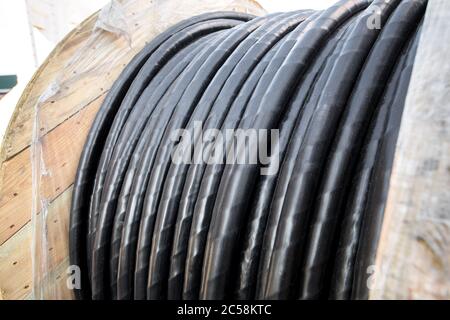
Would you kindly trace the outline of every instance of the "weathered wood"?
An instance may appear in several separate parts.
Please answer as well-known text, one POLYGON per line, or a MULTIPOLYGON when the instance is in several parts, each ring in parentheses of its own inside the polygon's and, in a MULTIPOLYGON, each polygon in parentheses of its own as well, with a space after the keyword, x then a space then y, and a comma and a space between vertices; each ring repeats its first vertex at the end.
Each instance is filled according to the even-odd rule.
MULTIPOLYGON (((75 175, 78 159, 83 146, 78 141, 84 141, 86 137, 96 112, 100 106, 105 96, 101 96, 65 122, 64 125, 59 126, 44 136, 42 140, 45 150, 43 156, 46 166, 51 171, 49 175, 44 177, 41 186, 43 195, 48 201, 52 201, 73 183, 75 175)), ((30 149, 27 148, 3 164, 4 172, 0 203, 1 212, 0 217, 0 244, 4 243, 19 229, 30 220, 31 204, 31 175, 32 165, 30 155, 30 149)))
POLYGON ((390 190, 378 252, 371 298, 376 299, 450 299, 450 62, 449 58, 450 44, 450 0, 429 0, 424 27, 417 55, 404 113, 391 182, 390 190))
MULTIPOLYGON (((132 48, 124 38, 102 31, 93 35, 92 30, 98 15, 88 19, 62 41, 35 75, 22 96, 8 129, 0 155, 0 299, 29 299, 32 285, 31 246, 31 177, 30 144, 36 103, 53 81, 58 80, 60 91, 38 107, 43 124, 41 131, 45 163, 51 174, 43 178, 41 186, 43 195, 50 203, 48 209, 48 261, 49 271, 46 276, 53 285, 46 288, 46 296, 69 300, 72 296, 66 285, 68 261, 67 256, 67 228, 72 185, 81 149, 93 118, 107 91, 124 66, 145 43, 169 25, 186 17, 205 11, 228 9, 260 13, 259 7, 250 0, 228 1, 194 1, 162 0, 156 1, 130 0, 125 15, 137 23, 130 25, 128 31, 132 36, 132 48), (114 57, 106 72, 98 61, 114 57), (96 52, 81 59, 73 59, 81 51, 96 52)), ((429 6, 406 106, 392 178, 385 219, 378 252, 374 287, 371 291, 371 298, 382 299, 450 298, 450 65, 447 61, 450 40, 450 2, 443 0, 429 0, 429 6)))
POLYGON ((30 293, 32 284, 31 259, 31 224, 28 224, 18 231, 11 240, 0 246, 0 290, 2 293, 3 299, 23 299, 30 293))
POLYGON ((114 26, 122 27, 121 32, 115 34, 101 28, 93 29, 98 20, 98 14, 93 15, 67 36, 55 49, 35 74, 22 95, 7 129, 0 153, 0 291, 3 299, 21 299, 30 298, 32 283, 31 246, 32 169, 31 156, 32 131, 37 107, 39 111, 41 141, 43 149, 43 158, 48 174, 41 177, 40 189, 42 198, 49 202, 47 217, 47 260, 49 271, 45 276, 53 285, 46 287, 45 296, 61 299, 69 299, 73 297, 66 287, 68 259, 67 229, 72 185, 84 141, 96 112, 112 84, 127 63, 145 44, 158 34, 177 22, 191 16, 210 11, 231 10, 261 15, 265 12, 254 0, 192 0, 188 2, 176 0, 123 0, 121 15, 127 23, 121 26, 119 21, 114 21, 114 26), (41 101, 52 85, 56 85, 55 93, 41 101))
MULTIPOLYGON (((30 222, 20 230, 8 241, 4 245, 0 246, 0 253, 2 272, 0 272, 0 282, 2 286, 3 299, 22 299, 27 297, 30 292, 30 286, 32 282, 31 258, 31 247, 30 245, 32 232, 30 222)), ((69 212, 69 205, 72 193, 72 186, 66 190, 49 205, 48 210, 48 219, 49 223, 48 234, 48 264, 49 269, 58 271, 48 275, 49 278, 53 278, 55 283, 60 282, 56 280, 66 279, 67 275, 68 258, 63 253, 68 251, 68 234, 69 212)), ((70 297, 71 293, 67 290, 67 286, 58 286, 59 293, 58 296, 64 298, 70 297)))

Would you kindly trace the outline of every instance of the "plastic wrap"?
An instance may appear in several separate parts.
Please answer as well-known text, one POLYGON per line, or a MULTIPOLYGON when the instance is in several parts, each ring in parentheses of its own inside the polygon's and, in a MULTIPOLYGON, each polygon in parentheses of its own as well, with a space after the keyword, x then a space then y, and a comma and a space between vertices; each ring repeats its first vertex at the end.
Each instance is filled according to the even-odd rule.
MULTIPOLYGON (((346 261, 351 261, 351 281, 338 273, 336 298, 366 298, 371 289, 369 281, 378 245, 397 135, 415 53, 410 51, 405 75, 399 60, 406 62, 405 45, 412 41, 426 6, 426 0, 343 0, 326 11, 277 14, 254 18, 265 13, 256 3, 249 1, 162 0, 152 1, 113 1, 81 25, 58 46, 35 82, 42 87, 31 107, 32 135, 29 145, 32 169, 32 243, 33 299, 69 299, 73 297, 91 299, 208 299, 251 298, 274 299, 297 298, 304 299, 327 298, 333 265, 347 272, 346 261), (210 128, 264 129, 281 128, 281 138, 273 152, 281 151, 281 168, 274 176, 259 177, 259 165, 227 166, 222 163, 185 165, 170 162, 171 133, 182 127, 195 134, 195 123, 204 121, 210 128), (368 213, 358 218, 352 211, 347 218, 348 189, 362 167, 375 171, 363 197, 356 195, 368 213), (340 259, 342 250, 334 253, 340 235, 350 229, 341 239, 348 249, 358 240, 358 250, 340 259), (391 86, 395 97, 391 114, 383 115, 384 91, 391 86), (217 13, 213 21, 202 17, 183 20, 201 13, 227 10, 253 14, 217 13), (374 7, 383 28, 371 28, 367 23, 373 16, 374 7), (379 140, 380 150, 376 158, 371 159, 371 144, 379 140), (378 113, 385 126, 370 128, 378 113), (370 130, 386 130, 381 139, 370 130), (401 81, 401 91, 395 84, 395 71, 401 81)), ((437 171, 439 160, 426 159, 423 171, 437 171)), ((422 236, 420 242, 430 245, 430 241, 422 236)))
POLYGON ((121 71, 134 55, 147 43, 160 33, 179 21, 206 12, 229 10, 260 15, 266 13, 256 2, 244 0, 207 1, 201 0, 182 1, 172 0, 166 1, 112 0, 97 14, 92 16, 78 27, 61 42, 50 56, 37 75, 44 74, 47 84, 36 99, 32 111, 32 135, 30 145, 32 172, 32 217, 31 221, 32 237, 32 299, 73 299, 72 289, 80 285, 79 267, 69 265, 68 252, 68 228, 69 210, 72 187, 79 156, 87 132, 84 128, 89 128, 98 106, 121 71), (56 137, 59 142, 49 138, 52 131, 61 130, 65 133, 56 137), (56 69, 54 59, 62 60, 56 69), (67 124, 72 121, 76 127, 67 124))

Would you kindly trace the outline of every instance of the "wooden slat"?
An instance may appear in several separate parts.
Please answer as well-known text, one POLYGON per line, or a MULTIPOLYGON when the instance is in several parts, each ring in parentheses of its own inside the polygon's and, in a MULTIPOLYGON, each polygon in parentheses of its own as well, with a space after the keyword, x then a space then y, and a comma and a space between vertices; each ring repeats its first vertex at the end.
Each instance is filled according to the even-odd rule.
POLYGON ((450 86, 450 0, 429 0, 424 27, 418 51, 406 104, 398 145, 385 217, 377 258, 375 280, 371 296, 375 299, 450 299, 450 86))
MULTIPOLYGON (((27 297, 30 293, 32 280, 31 263, 31 236, 32 234, 31 223, 28 223, 8 241, 4 245, 0 246, 0 256, 2 269, 0 273, 0 291, 2 292, 4 299, 22 299, 27 297)), ((58 270, 58 272, 48 275, 56 280, 66 279, 66 272, 68 265, 67 251, 68 249, 68 236, 69 208, 67 204, 71 202, 72 188, 70 187, 51 203, 48 208, 48 246, 46 254, 48 255, 48 268, 51 270, 58 270)), ((60 298, 66 298, 71 296, 66 286, 59 284, 57 288, 60 298)), ((62 281, 54 281, 60 283, 62 281)))
MULTIPOLYGON (((49 175, 44 178, 41 186, 44 197, 50 201, 54 199, 72 184, 75 177, 78 160, 83 146, 81 142, 85 140, 94 117, 103 100, 104 95, 87 106, 81 111, 43 137, 42 142, 45 149, 44 162, 49 171, 49 175)), ((31 197, 32 193, 31 174, 32 167, 29 147, 14 157, 2 164, 3 182, 0 194, 0 245, 7 240, 26 223, 31 219, 31 197)))
POLYGON ((5 135, 4 147, 0 159, 9 159, 30 145, 34 114, 34 108, 39 98, 52 83, 57 83, 60 88, 58 93, 41 106, 41 117, 46 120, 46 124, 43 128, 42 133, 48 132, 74 114, 88 103, 99 97, 103 92, 109 88, 131 58, 151 39, 177 21, 206 11, 226 10, 247 11, 260 15, 264 11, 252 0, 226 1, 211 1, 191 0, 189 4, 177 1, 155 1, 135 0, 125 2, 123 15, 128 17, 127 31, 132 42, 128 44, 127 39, 104 31, 91 32, 96 20, 94 16, 86 21, 75 31, 68 35, 44 63, 45 71, 41 68, 25 91, 23 99, 19 102, 18 109, 5 135))
POLYGON ((39 105, 44 163, 49 172, 49 176, 43 176, 41 186, 42 198, 51 202, 48 208, 48 253, 49 271, 46 276, 54 285, 46 288, 46 297, 69 299, 73 297, 65 285, 68 262, 67 241, 71 189, 83 144, 96 112, 112 84, 127 63, 148 41, 171 25, 188 17, 209 11, 232 10, 260 15, 265 12, 254 0, 192 0, 188 2, 176 0, 124 0, 124 14, 128 22, 127 31, 131 38, 131 45, 123 38, 105 31, 92 33, 93 26, 97 20, 97 14, 90 17, 60 43, 36 73, 22 95, 8 128, 0 152, 0 258, 0 290, 4 299, 26 299, 31 297, 31 222, 31 169, 30 153, 31 135, 37 102, 52 83, 57 83, 60 91, 39 105), (20 271, 14 267, 20 263, 20 271))
POLYGON ((23 299, 30 293, 32 284, 31 259, 31 224, 28 224, 16 233, 12 239, 0 247, 0 259, 1 263, 0 270, 0 290, 2 293, 4 299, 23 299))

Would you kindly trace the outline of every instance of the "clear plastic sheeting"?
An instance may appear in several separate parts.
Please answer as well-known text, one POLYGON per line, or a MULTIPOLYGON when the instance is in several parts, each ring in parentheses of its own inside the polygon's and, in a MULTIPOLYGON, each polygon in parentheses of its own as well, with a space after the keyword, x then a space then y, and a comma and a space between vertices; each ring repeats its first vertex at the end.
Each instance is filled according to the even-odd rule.
POLYGON ((68 250, 68 226, 71 191, 79 156, 85 137, 80 131, 72 131, 66 123, 77 117, 76 125, 89 127, 92 119, 90 108, 103 98, 120 72, 136 53, 140 51, 144 45, 170 26, 186 18, 206 12, 219 11, 236 11, 261 15, 266 12, 255 2, 246 0, 192 0, 188 1, 168 0, 145 1, 141 0, 112 0, 96 15, 86 20, 62 41, 55 49, 37 73, 33 81, 49 81, 47 86, 36 99, 33 110, 31 149, 32 175, 32 273, 33 280, 32 299, 73 299, 72 289, 78 285, 77 269, 69 267, 68 250), (66 125, 67 129, 54 139, 48 138, 49 134, 66 125), (59 59, 65 63, 55 63, 59 59))

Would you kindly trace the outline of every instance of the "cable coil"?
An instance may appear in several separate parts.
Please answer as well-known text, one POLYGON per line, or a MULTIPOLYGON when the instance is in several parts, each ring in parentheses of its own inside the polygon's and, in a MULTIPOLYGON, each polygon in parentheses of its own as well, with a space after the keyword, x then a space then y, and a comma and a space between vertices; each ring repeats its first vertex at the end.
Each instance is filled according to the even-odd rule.
POLYGON ((70 226, 70 261, 81 268, 81 289, 75 289, 76 298, 84 299, 368 299, 367 270, 374 262, 400 124, 427 2, 423 0, 342 0, 325 11, 305 10, 259 17, 233 12, 208 13, 184 21, 163 32, 134 57, 108 92, 92 126, 81 156, 73 191, 70 226), (217 158, 215 150, 220 147, 227 151, 233 148, 229 141, 215 140, 205 145, 201 153, 194 152, 203 135, 196 129, 199 122, 203 130, 233 131, 253 129, 271 133, 263 144, 271 155, 269 163, 256 162, 229 165, 223 155, 217 158), (173 161, 173 151, 182 145, 186 154, 194 154, 191 163, 173 161), (173 134, 182 128, 189 133, 189 143, 173 140, 173 134), (261 174, 262 167, 271 174, 261 174))

